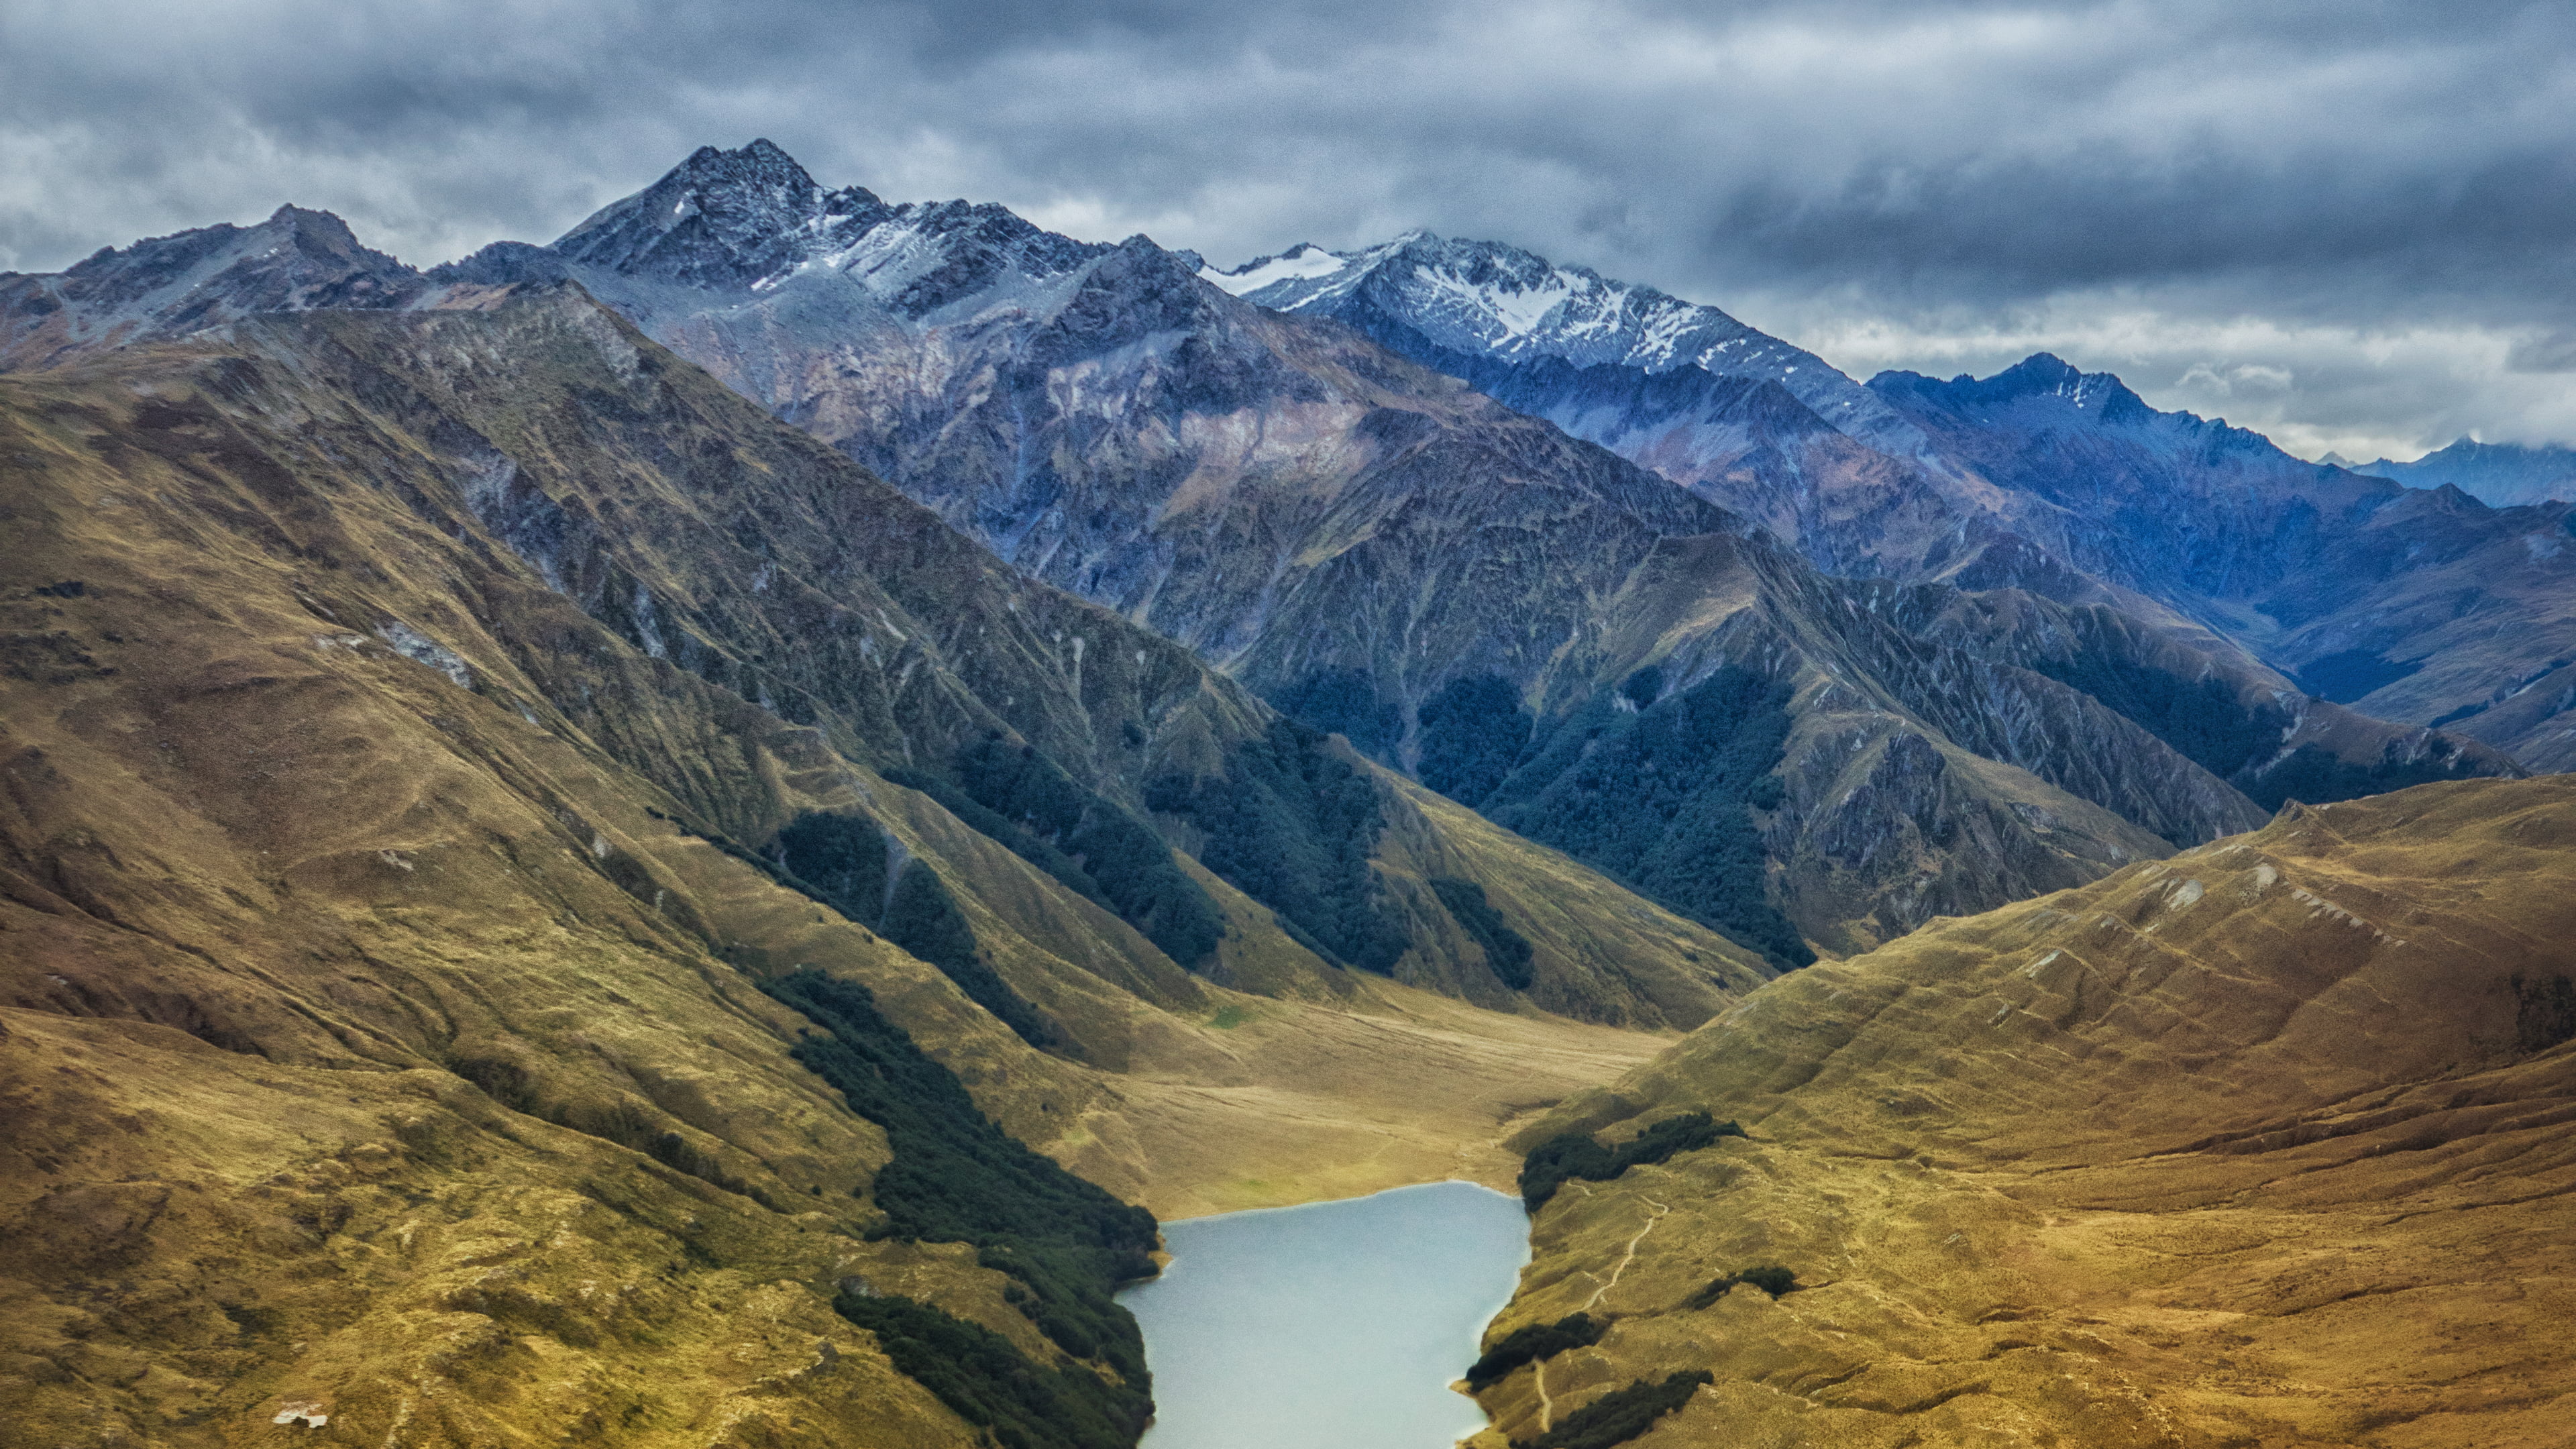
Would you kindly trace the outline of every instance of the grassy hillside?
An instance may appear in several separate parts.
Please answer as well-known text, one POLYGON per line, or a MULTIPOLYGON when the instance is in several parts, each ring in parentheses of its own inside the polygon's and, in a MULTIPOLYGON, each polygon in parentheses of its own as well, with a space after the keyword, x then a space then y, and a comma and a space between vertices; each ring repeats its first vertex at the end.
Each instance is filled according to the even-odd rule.
POLYGON ((1534 1263, 1494 1336, 1586 1311, 1608 1331, 1484 1392, 1503 1436, 1532 1440, 1614 1389, 1698 1369, 1714 1375, 1648 1436, 1652 1444, 2537 1445, 2562 1442, 2576 1401, 2576 1355, 2559 1329, 2576 1302, 2564 1265, 2576 1157, 2563 1126, 2576 1112, 2576 904, 2562 887, 2576 861, 2576 784, 2558 778, 2441 784, 2283 815, 2266 828, 1997 912, 1941 922, 1862 957, 1814 967, 1766 986, 1613 1090, 1570 1103, 1521 1134, 1524 1147, 1571 1129, 1615 1143, 1686 1111, 1739 1120, 1750 1135, 1561 1190, 1537 1213, 1534 1263))

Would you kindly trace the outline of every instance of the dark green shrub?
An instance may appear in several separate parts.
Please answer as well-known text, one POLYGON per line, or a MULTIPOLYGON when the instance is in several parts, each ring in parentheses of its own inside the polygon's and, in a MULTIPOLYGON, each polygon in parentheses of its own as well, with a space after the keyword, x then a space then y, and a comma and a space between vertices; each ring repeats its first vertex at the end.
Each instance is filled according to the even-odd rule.
POLYGON ((1719 1277, 1693 1294, 1685 1303, 1684 1308, 1695 1311, 1710 1307, 1718 1301, 1734 1286, 1746 1284, 1756 1287, 1775 1299, 1793 1290, 1796 1286, 1794 1271, 1782 1266, 1770 1265, 1745 1269, 1719 1277))
POLYGON ((1487 901, 1483 887, 1476 882, 1446 877, 1432 877, 1428 882, 1443 905, 1483 947, 1489 964, 1503 984, 1515 990, 1526 990, 1533 982, 1531 945, 1487 901))
POLYGON ((1606 1449, 1641 1436, 1661 1417, 1682 1407, 1699 1386, 1712 1382, 1713 1376, 1705 1370, 1673 1374, 1658 1382, 1639 1380, 1605 1395, 1563 1419, 1536 1440, 1513 1440, 1514 1449, 1606 1449))
POLYGON ((1426 786, 1475 809, 1511 774, 1531 739, 1534 721, 1513 686, 1499 675, 1488 674, 1450 681, 1417 710, 1419 761, 1416 776, 1426 786))
POLYGON ((1333 960, 1382 974, 1390 972, 1409 944, 1383 908, 1369 857, 1385 825, 1374 783, 1333 752, 1325 736, 1292 720, 1278 719, 1265 734, 1231 746, 1221 774, 1210 777, 1165 776, 1147 787, 1147 806, 1192 820, 1206 837, 1199 858, 1211 871, 1274 910, 1298 939, 1333 960))
POLYGON ((1578 1312, 1550 1324, 1521 1326, 1485 1352, 1468 1371, 1466 1378, 1471 1389, 1482 1391, 1522 1366, 1568 1350, 1598 1343, 1608 1327, 1606 1320, 1594 1320, 1586 1313, 1578 1312))
POLYGON ((1725 1137, 1747 1135, 1736 1121, 1718 1122, 1707 1112, 1690 1112, 1661 1120, 1617 1148, 1604 1147, 1588 1134, 1564 1133, 1547 1139, 1527 1155, 1518 1182, 1527 1208, 1533 1211, 1550 1199, 1566 1180, 1608 1181, 1633 1166, 1661 1164, 1681 1152, 1702 1149, 1725 1137))
POLYGON ((806 893, 834 908, 847 918, 872 927, 878 923, 887 896, 889 855, 883 831, 865 815, 810 812, 797 816, 773 838, 772 849, 778 865, 806 893))
POLYGON ((1653 705, 1662 695, 1664 686, 1664 674, 1659 666, 1648 665, 1630 674, 1619 687, 1619 692, 1637 709, 1641 711, 1653 705))
POLYGON ((2517 1000, 2516 1034, 2518 1051, 2527 1054, 2539 1052, 2576 1038, 2576 981, 2564 974, 2527 980, 2518 974, 2510 978, 2517 1000))

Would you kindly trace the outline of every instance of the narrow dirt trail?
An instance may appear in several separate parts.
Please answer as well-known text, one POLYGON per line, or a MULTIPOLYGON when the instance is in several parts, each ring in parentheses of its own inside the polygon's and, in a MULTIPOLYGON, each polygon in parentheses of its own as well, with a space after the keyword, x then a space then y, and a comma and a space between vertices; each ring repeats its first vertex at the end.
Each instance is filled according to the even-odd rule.
POLYGON ((1647 1222, 1627 1243, 1621 1260, 1607 1280, 1600 1285, 1581 1307, 1587 1311, 1598 1304, 1603 1296, 1616 1284, 1634 1259, 1639 1244, 1671 1209, 1667 1206, 1650 1199, 1642 1199, 1653 1210, 1647 1222))

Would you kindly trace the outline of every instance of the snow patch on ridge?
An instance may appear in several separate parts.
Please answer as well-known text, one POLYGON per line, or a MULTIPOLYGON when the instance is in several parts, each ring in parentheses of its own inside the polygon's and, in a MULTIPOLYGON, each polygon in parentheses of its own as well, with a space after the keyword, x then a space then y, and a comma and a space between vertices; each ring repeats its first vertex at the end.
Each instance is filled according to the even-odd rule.
POLYGON ((1282 281, 1315 279, 1332 275, 1349 265, 1348 260, 1309 243, 1302 243, 1286 252, 1248 262, 1230 273, 1203 265, 1199 273, 1200 278, 1233 295, 1240 296, 1282 281))

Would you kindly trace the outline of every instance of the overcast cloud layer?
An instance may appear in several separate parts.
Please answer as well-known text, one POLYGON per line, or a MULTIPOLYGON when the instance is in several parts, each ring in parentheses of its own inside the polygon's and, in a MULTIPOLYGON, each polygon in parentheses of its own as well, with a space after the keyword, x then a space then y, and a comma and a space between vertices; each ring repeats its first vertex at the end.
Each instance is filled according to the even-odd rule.
POLYGON ((340 212, 369 243, 427 265, 500 237, 546 241, 702 145, 772 137, 828 184, 861 183, 892 199, 994 199, 1078 237, 1114 239, 1139 231, 1228 263, 1305 240, 1343 248, 1414 227, 1507 241, 1723 307, 1864 377, 1882 367, 1987 372, 2040 348, 2124 377, 2150 399, 2261 427, 2294 451, 2408 456, 2467 432, 2491 440, 2576 442, 2576 6, 2460 3, 1850 4, 1465 4, 1388 0, 1232 5, 965 0, 930 5, 636 0, 203 3, 0 0, 0 268, 54 270, 101 246, 221 220, 253 221, 286 200, 340 212))

